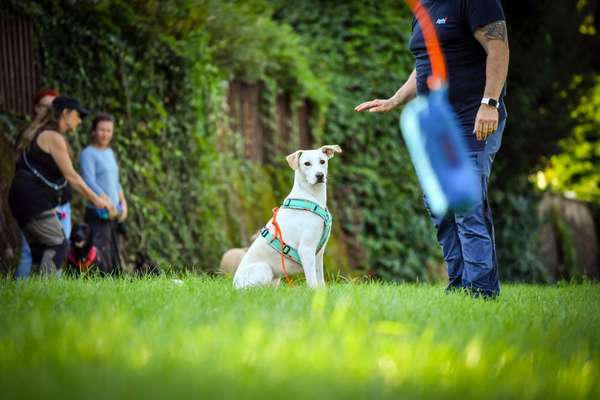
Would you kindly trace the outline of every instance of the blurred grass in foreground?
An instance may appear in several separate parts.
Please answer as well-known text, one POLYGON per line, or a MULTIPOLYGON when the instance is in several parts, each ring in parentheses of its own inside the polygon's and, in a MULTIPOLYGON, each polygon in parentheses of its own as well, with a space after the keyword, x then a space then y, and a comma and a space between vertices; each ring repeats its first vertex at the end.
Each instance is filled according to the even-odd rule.
POLYGON ((113 279, 0 281, 0 398, 123 398, 133 396, 147 399, 175 397, 219 398, 420 398, 424 397, 487 398, 600 398, 600 285, 594 284, 547 286, 504 285, 498 301, 482 301, 458 294, 444 295, 442 286, 374 284, 335 284, 315 293, 303 286, 232 291, 230 280, 189 277, 179 284, 165 277, 145 280, 113 279))

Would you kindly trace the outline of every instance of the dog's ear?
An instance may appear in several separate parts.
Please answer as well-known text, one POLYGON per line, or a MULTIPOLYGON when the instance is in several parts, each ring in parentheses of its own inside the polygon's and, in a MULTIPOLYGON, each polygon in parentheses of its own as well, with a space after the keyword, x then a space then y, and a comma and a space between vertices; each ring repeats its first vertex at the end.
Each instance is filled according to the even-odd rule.
POLYGON ((340 146, 336 144, 337 145, 325 145, 320 148, 321 151, 325 154, 326 154, 329 159, 333 157, 335 153, 341 153, 342 151, 341 147, 340 146))
POLYGON ((293 170, 297 170, 299 166, 299 159, 301 155, 303 150, 297 150, 297 151, 285 157, 289 165, 293 170))

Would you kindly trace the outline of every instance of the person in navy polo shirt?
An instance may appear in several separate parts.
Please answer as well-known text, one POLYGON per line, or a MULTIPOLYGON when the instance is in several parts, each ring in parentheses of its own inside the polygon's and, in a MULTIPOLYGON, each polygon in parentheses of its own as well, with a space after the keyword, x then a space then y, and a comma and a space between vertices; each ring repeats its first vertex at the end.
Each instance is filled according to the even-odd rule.
MULTIPOLYGON (((437 232, 437 236, 448 268, 449 282, 447 290, 466 289, 477 295, 493 297, 500 293, 493 223, 487 195, 487 187, 494 157, 500 146, 507 115, 503 99, 506 93, 505 86, 509 61, 509 47, 504 13, 499 0, 421 0, 421 4, 427 9, 435 26, 447 64, 449 101, 457 116, 475 168, 480 177, 481 202, 465 214, 450 212, 439 218, 432 216, 437 232)), ((414 19, 410 45, 410 49, 416 60, 414 69, 402 87, 390 99, 377 99, 357 105, 355 111, 385 112, 390 111, 420 95, 428 94, 426 81, 431 72, 431 67, 420 26, 414 19)))

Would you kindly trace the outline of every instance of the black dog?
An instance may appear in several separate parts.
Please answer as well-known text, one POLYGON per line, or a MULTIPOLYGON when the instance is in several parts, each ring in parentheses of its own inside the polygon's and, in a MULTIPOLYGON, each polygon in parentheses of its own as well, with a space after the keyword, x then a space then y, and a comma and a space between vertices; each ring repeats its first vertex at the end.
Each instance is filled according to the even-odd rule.
POLYGON ((137 256, 136 258, 134 272, 136 276, 153 275, 160 275, 160 270, 157 264, 152 260, 147 252, 142 250, 137 252, 137 256))
POLYGON ((67 261, 67 271, 76 275, 86 272, 96 265, 100 264, 100 257, 96 248, 93 243, 91 227, 85 223, 78 223, 73 228, 70 238, 71 245, 67 261))

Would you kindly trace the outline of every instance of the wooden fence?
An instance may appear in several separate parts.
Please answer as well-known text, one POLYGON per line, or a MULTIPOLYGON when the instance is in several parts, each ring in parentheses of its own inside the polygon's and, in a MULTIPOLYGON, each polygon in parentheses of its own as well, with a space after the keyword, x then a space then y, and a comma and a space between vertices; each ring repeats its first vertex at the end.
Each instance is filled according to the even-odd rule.
POLYGON ((310 148, 313 142, 310 124, 312 107, 309 101, 304 101, 293 110, 291 98, 287 93, 279 95, 276 102, 274 121, 261 95, 264 89, 263 85, 254 83, 247 83, 237 79, 230 82, 227 98, 229 113, 229 121, 231 130, 240 134, 243 142, 243 151, 245 157, 260 163, 265 163, 277 157, 288 154, 300 148, 310 148))
POLYGON ((37 89, 37 76, 35 63, 33 39, 33 25, 30 18, 0 13, 0 111, 22 115, 29 114, 33 111, 32 97, 37 89))

